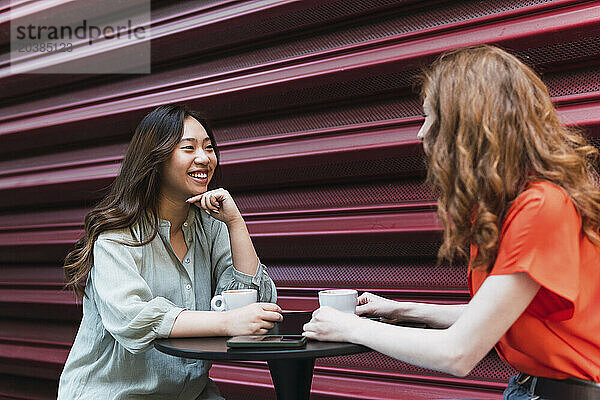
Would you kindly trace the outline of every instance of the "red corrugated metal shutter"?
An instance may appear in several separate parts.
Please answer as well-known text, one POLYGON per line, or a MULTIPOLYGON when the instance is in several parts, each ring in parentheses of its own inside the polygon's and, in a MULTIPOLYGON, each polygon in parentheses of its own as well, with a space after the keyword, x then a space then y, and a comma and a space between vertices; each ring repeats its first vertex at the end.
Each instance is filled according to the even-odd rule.
MULTIPOLYGON (((415 137, 422 119, 419 99, 412 87, 415 73, 443 50, 478 43, 493 43, 508 49, 541 72, 565 122, 584 126, 597 146, 600 129, 600 3, 595 1, 545 0, 417 1, 412 0, 264 1, 153 1, 153 29, 163 32, 152 39, 152 75, 11 75, 8 62, 8 4, 0 5, 0 43, 4 53, 0 61, 0 393, 0 398, 42 399, 55 397, 57 380, 75 335, 81 312, 70 293, 62 291, 61 259, 81 233, 83 216, 115 176, 127 142, 141 116, 159 104, 180 101, 206 113, 215 123, 217 139, 222 149, 223 185, 231 190, 243 212, 259 253, 279 287, 280 303, 287 310, 315 309, 317 289, 347 287, 368 290, 396 299, 441 302, 467 302, 465 266, 434 266, 441 231, 435 216, 435 198, 423 183, 424 171, 421 148, 415 137)), ((466 378, 457 378, 405 364, 375 353, 317 360, 312 399, 368 399, 498 398, 512 370, 490 354, 466 378)), ((266 364, 249 362, 216 364, 211 373, 228 398, 274 398, 266 364)), ((35 5, 16 1, 25 13, 35 5)), ((43 12, 60 12, 63 2, 43 12)))

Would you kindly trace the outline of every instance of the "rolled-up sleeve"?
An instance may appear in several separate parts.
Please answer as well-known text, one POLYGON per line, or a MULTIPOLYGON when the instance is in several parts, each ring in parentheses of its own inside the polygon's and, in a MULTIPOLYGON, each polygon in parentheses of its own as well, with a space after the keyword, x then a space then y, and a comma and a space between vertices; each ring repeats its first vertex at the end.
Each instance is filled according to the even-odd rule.
POLYGON ((228 229, 226 225, 219 221, 215 221, 213 232, 211 251, 211 263, 214 268, 214 277, 216 281, 216 294, 220 293, 225 290, 248 289, 256 289, 258 293, 258 300, 261 302, 270 302, 275 303, 277 300, 277 291, 274 283, 267 273, 267 267, 258 260, 258 266, 254 275, 250 275, 237 270, 233 264, 232 259, 228 229))
POLYGON ((159 338, 168 337, 176 318, 183 309, 164 297, 154 297, 150 288, 139 272, 137 266, 140 262, 142 248, 130 246, 119 243, 115 240, 126 241, 124 239, 100 237, 94 244, 94 265, 89 274, 88 286, 105 328, 125 349, 132 353, 142 352, 149 349, 153 340, 159 338))

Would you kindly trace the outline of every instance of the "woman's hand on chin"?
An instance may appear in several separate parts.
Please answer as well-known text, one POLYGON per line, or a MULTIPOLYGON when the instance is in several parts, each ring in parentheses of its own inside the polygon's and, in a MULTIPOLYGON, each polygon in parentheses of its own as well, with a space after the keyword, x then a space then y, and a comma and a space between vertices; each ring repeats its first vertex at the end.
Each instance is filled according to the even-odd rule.
POLYGON ((239 220, 243 221, 241 214, 231 195, 226 189, 219 188, 194 196, 193 196, 186 200, 187 203, 192 203, 209 213, 212 217, 228 224, 239 220))
POLYGON ((312 318, 303 328, 304 330, 303 335, 311 339, 322 341, 352 342, 353 333, 361 322, 361 318, 353 314, 341 312, 330 307, 322 307, 313 312, 312 318))

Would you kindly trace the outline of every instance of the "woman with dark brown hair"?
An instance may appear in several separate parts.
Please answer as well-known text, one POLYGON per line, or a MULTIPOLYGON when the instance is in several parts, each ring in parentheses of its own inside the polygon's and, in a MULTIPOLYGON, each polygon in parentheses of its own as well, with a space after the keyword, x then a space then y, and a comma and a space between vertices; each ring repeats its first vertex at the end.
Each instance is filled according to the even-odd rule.
POLYGON ((546 87, 535 73, 513 56, 495 47, 479 46, 452 51, 442 55, 424 75, 422 94, 426 119, 419 133, 428 161, 428 180, 439 193, 438 211, 445 230, 438 258, 452 261, 457 254, 469 260, 469 283, 472 299, 467 305, 441 305, 392 301, 367 293, 359 297, 357 314, 378 316, 393 320, 418 321, 439 329, 420 329, 389 325, 323 307, 316 311, 305 329, 305 335, 312 339, 356 342, 414 365, 464 376, 495 346, 500 356, 521 374, 512 378, 504 395, 506 399, 600 399, 600 247, 600 192, 594 167, 599 153, 578 132, 560 124, 546 87))
POLYGON ((176 358, 152 349, 152 341, 157 338, 195 336, 227 336, 264 333, 282 319, 281 310, 276 304, 276 288, 256 254, 244 221, 231 195, 222 188, 209 190, 208 186, 218 166, 218 152, 213 134, 208 125, 198 114, 178 105, 165 105, 149 113, 138 126, 123 161, 120 173, 113 183, 109 194, 85 217, 85 233, 65 259, 66 286, 83 296, 83 319, 59 382, 59 399, 222 399, 215 385, 208 377, 209 362, 176 358), (254 289, 261 302, 224 312, 210 311, 211 296, 230 289, 254 289))

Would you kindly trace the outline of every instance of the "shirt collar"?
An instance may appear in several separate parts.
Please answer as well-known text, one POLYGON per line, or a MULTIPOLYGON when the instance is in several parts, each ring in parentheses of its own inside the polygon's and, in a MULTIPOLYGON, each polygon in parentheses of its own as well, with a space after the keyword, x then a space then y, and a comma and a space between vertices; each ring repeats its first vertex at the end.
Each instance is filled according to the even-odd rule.
MULTIPOLYGON (((189 209, 188 215, 182 226, 183 233, 186 238, 191 237, 191 233, 195 222, 195 218, 197 210, 195 205, 191 205, 189 209)), ((158 233, 166 239, 168 240, 170 236, 170 229, 171 225, 170 221, 159 218, 158 223, 158 233)))

